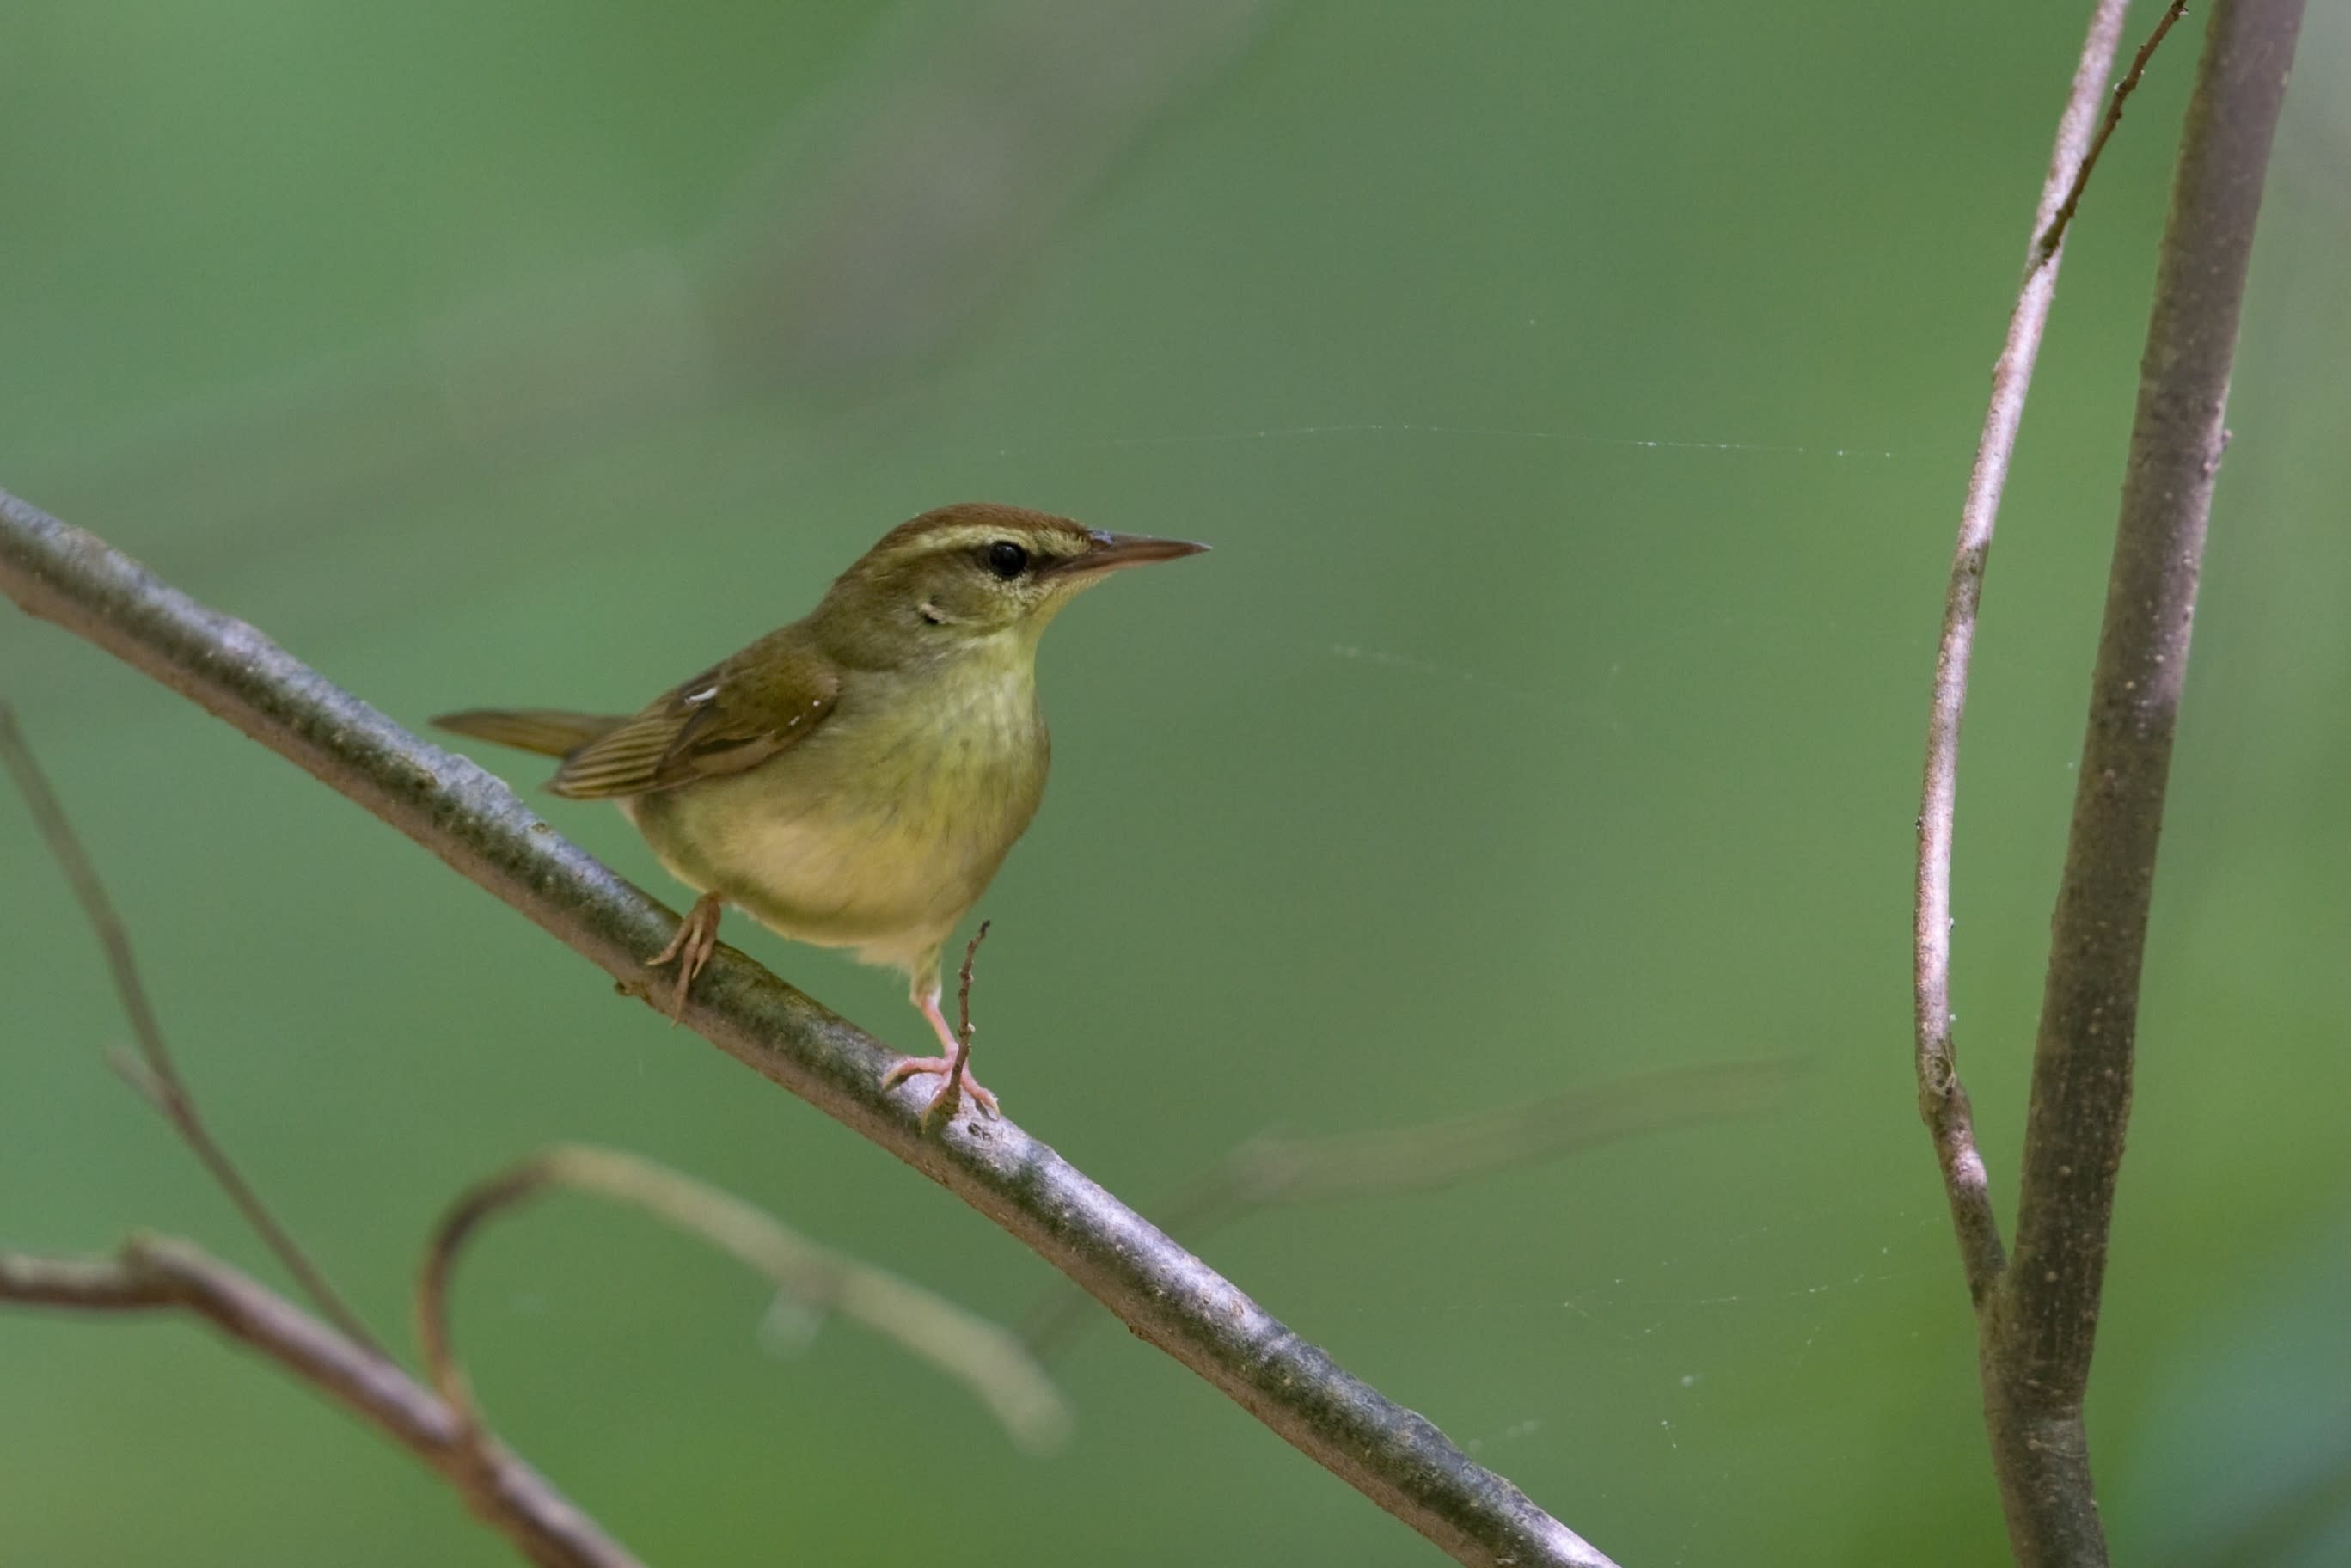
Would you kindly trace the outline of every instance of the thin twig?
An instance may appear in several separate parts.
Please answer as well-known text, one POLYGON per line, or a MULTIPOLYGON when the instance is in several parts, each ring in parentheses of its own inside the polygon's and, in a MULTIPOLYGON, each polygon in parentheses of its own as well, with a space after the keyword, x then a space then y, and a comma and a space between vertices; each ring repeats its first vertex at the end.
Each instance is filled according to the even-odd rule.
MULTIPOLYGON (((1245 1143, 1155 1210, 1168 1233, 1196 1248, 1209 1234, 1263 1208, 1373 1198, 1434 1189, 1506 1169, 1516 1169, 1630 1137, 1757 1113, 1778 1102, 1803 1064, 1798 1058, 1778 1058, 1664 1070, 1576 1088, 1548 1099, 1407 1127, 1314 1137, 1261 1136, 1245 1143)), ((1025 1318, 1020 1337, 1040 1356, 1063 1349, 1092 1316, 1083 1295, 1063 1285, 1040 1300, 1025 1318)))
POLYGON ((2301 21, 2303 0, 2215 0, 2192 91, 2158 266, 2063 877, 2055 909, 2026 1130, 2016 1248, 1980 1333, 1988 1427, 2017 1558, 2027 1568, 2105 1563, 2105 1542, 2095 1500, 2083 1416, 2130 1102, 2142 969, 2167 785, 2214 483, 2227 435, 2223 426, 2241 309, 2267 168, 2301 21))
MULTIPOLYGON (((1966 1090, 1958 1072, 1950 1019, 1950 875, 1960 729, 1981 589, 1997 515, 2062 258, 2039 256, 2036 242, 2029 242, 2026 272, 1998 364, 1960 523, 1938 648, 1920 809, 1914 910, 1914 1034, 1918 1106, 1930 1131, 1972 1301, 1981 1306, 2006 1264, 1966 1090)), ((2127 0, 2098 0, 2059 128, 2032 234, 2045 231, 2084 162, 2093 120, 2118 43, 2127 0)))
POLYGON ((2127 70, 2113 91, 2101 124, 2059 208, 2041 237, 2038 248, 2040 260, 2046 260, 2058 247, 2075 212, 2095 164, 2121 120, 2126 100, 2137 88, 2148 61, 2178 20, 2186 13, 2186 0, 2173 0, 2136 54, 2127 70))
POLYGON ((135 1091, 161 1112, 309 1299, 347 1337, 380 1357, 384 1354, 357 1313, 346 1303, 287 1229, 278 1221, 206 1126, 167 1046, 157 1015, 141 978, 130 938, 95 868, 18 726, 12 706, 0 699, 0 759, 24 796, 39 832, 70 885, 107 959, 117 997, 138 1044, 139 1060, 111 1055, 112 1063, 135 1091))
POLYGON ((278 1364, 386 1435, 460 1489, 528 1559, 547 1568, 642 1568, 632 1557, 532 1468, 495 1441, 468 1451, 462 1447, 456 1412, 372 1349, 343 1336, 245 1274, 182 1240, 145 1236, 127 1242, 113 1259, 54 1259, 0 1251, 0 1301, 104 1314, 185 1311, 278 1364))
POLYGON ((452 1344, 448 1303, 451 1280, 464 1242, 491 1216, 561 1186, 627 1204, 700 1238, 763 1273, 792 1299, 860 1322, 967 1385, 998 1417, 1016 1444, 1030 1451, 1049 1451, 1062 1442, 1071 1418, 1065 1400, 1027 1350, 1008 1332, 909 1281, 808 1241, 752 1205, 643 1157, 612 1149, 558 1145, 476 1185, 453 1204, 433 1233, 415 1289, 415 1312, 422 1353, 431 1382, 467 1426, 479 1426, 474 1402, 452 1344))
MULTIPOLYGON (((960 1121, 926 1136, 910 1094, 885 1094, 879 1086, 898 1055, 741 956, 723 947, 698 982, 684 1019, 713 1043, 939 1182, 1087 1289, 1134 1331, 1208 1380, 1280 1436, 1466 1564, 1602 1565, 1609 1560, 1502 1479, 1477 1465, 1431 1424, 1357 1379, 1009 1120, 960 1121)), ((519 911, 618 980, 633 981, 674 931, 675 916, 563 838, 499 781, 470 762, 423 741, 299 663, 251 626, 197 604, 100 540, 0 493, 0 591, 130 663, 304 768, 519 911)))
POLYGON ((960 1110, 964 1076, 971 1049, 974 1030, 970 1012, 976 956, 993 922, 984 919, 971 938, 958 973, 958 1025, 956 1048, 945 1084, 923 1116, 926 1126, 941 1121, 952 1121, 960 1110))

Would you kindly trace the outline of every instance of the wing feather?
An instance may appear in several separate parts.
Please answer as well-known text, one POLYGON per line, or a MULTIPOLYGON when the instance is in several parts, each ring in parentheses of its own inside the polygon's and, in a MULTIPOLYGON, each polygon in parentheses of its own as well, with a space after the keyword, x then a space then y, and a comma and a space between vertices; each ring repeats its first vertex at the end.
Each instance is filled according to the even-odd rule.
POLYGON ((569 755, 549 786, 555 793, 572 799, 611 799, 643 794, 758 766, 808 737, 832 711, 839 695, 839 678, 816 660, 781 657, 761 643, 673 689, 643 710, 569 755))

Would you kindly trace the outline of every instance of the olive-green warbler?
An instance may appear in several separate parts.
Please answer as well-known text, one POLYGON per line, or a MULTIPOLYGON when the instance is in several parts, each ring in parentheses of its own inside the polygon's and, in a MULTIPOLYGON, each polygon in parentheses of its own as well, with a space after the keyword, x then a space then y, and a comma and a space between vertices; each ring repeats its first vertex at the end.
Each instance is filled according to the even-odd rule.
MULTIPOLYGON (((674 1014, 715 948, 720 913, 730 903, 783 936, 819 946, 855 947, 861 959, 906 971, 913 1000, 939 1037, 941 1057, 902 1059, 884 1082, 948 1072, 957 1040, 941 1009, 941 946, 980 895, 1039 807, 1050 749, 1035 688, 1035 650, 1046 626, 1072 596, 1117 569, 1196 554, 1202 544, 1091 530, 1064 517, 996 504, 944 507, 895 527, 837 580, 812 612, 676 686, 632 716, 478 708, 434 721, 457 733, 563 758, 549 788, 561 797, 615 800, 668 870, 701 894, 669 946, 648 965, 677 965, 674 1014)), ((966 1075, 973 1098, 992 1113, 995 1097, 966 1075)))

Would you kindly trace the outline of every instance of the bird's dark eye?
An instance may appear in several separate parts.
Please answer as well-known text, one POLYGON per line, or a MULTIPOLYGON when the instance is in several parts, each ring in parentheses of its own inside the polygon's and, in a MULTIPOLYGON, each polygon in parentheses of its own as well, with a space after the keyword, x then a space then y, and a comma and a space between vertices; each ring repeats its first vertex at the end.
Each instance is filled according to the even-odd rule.
POLYGON ((1000 539, 988 544, 983 552, 983 563, 997 576, 1008 581, 1019 577, 1029 565, 1029 553, 1021 545, 1010 540, 1000 539))

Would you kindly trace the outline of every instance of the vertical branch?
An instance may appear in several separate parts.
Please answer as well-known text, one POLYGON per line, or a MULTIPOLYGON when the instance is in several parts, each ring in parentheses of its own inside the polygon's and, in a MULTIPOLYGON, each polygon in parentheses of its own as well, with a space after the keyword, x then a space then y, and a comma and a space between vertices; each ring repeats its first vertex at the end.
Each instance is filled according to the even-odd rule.
POLYGON ((2015 1255, 1981 1327, 1988 1419, 2016 1554, 2024 1565, 2105 1563, 2105 1542, 2093 1500, 2082 1416, 2130 1098, 2141 970, 2164 801, 2213 485, 2227 436, 2223 423, 2241 307, 2267 165, 2303 11, 2302 0, 2215 0, 2184 132, 2155 292, 2035 1051, 2015 1255))
POLYGON ((2041 246, 2041 235, 2053 235, 2058 214, 2077 201, 2103 91, 2118 47, 2127 0, 2097 0, 2064 110, 2028 244, 2027 270, 1993 375, 1992 391, 1963 508, 1938 650, 1920 810, 1914 909, 1914 1037, 1920 1113, 1932 1135, 1971 1298, 1980 1306, 2002 1271, 2003 1253, 1985 1170, 1977 1147, 1968 1097, 1959 1077, 1949 1019, 1950 877, 1959 736, 1982 581, 1999 507, 2062 259, 2061 245, 2041 246))

